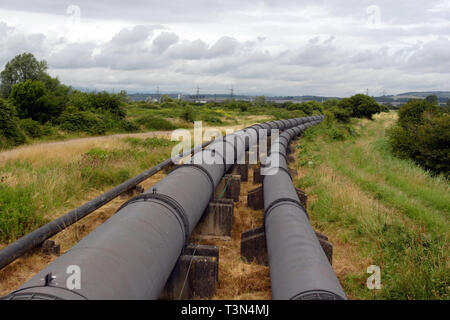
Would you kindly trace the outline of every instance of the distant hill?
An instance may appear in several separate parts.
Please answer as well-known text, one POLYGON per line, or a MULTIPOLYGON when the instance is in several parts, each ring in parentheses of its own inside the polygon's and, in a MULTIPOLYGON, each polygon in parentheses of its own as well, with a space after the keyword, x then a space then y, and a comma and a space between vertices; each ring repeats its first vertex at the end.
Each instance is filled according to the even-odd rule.
POLYGON ((450 98, 450 91, 430 91, 428 92, 410 92, 398 94, 397 96, 401 97, 408 96, 422 98, 424 98, 430 95, 435 95, 439 98, 443 98, 446 99, 450 98))

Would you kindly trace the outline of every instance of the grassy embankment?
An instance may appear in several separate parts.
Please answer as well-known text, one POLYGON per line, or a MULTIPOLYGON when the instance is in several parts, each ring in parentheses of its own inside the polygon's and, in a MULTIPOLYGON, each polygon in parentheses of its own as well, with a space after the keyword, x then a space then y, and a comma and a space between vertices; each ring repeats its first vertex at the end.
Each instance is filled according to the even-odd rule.
POLYGON ((71 144, 61 143, 48 147, 25 147, 8 159, 0 162, 0 242, 4 244, 14 240, 41 225, 92 198, 91 194, 96 194, 120 183, 146 169, 169 157, 174 142, 166 139, 150 137, 145 139, 135 138, 116 138, 82 141, 71 144))
MULTIPOLYGON (((164 131, 160 134, 169 139, 160 139, 153 137, 146 137, 151 133, 133 134, 125 139, 123 135, 107 137, 93 137, 86 139, 76 139, 70 141, 22 146, 15 150, 7 151, 0 155, 0 246, 14 240, 50 220, 55 218, 90 199, 95 195, 116 185, 169 157, 175 142, 170 142, 170 131, 164 131)), ((230 128, 235 130, 248 124, 267 120, 271 116, 254 116, 248 115, 243 117, 233 126, 213 126, 221 130, 230 128)), ((159 132, 150 134, 160 136, 159 132)), ((147 116, 151 114, 147 109, 147 116)))
POLYGON ((313 226, 329 235, 335 247, 334 268, 349 298, 365 299, 449 299, 449 281, 450 277, 448 241, 449 233, 450 198, 448 181, 440 177, 433 177, 410 161, 401 160, 392 156, 386 136, 386 129, 392 125, 396 117, 395 113, 384 113, 375 117, 375 121, 361 120, 357 123, 355 137, 342 141, 331 141, 321 134, 321 127, 306 133, 298 147, 300 176, 297 186, 307 191, 311 199, 309 209, 313 226), (370 290, 366 287, 367 267, 373 264, 381 268, 381 290, 370 290))

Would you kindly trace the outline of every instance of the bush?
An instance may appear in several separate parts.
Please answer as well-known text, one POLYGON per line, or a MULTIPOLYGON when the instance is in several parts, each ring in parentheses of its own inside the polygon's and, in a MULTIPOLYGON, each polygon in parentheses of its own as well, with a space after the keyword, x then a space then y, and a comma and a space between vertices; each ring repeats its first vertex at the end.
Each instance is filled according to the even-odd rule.
POLYGON ((175 129, 175 126, 169 121, 165 119, 157 117, 150 115, 146 115, 136 120, 136 123, 143 126, 147 129, 160 130, 171 130, 175 129))
POLYGON ((207 114, 202 116, 201 119, 202 121, 206 121, 207 123, 219 125, 224 123, 222 121, 220 118, 220 117, 213 115, 215 114, 209 114, 209 113, 207 114))
POLYGON ((428 112, 432 112, 434 113, 439 112, 439 107, 433 105, 421 100, 411 100, 405 104, 399 109, 398 114, 398 124, 404 128, 421 124, 423 121, 423 117, 424 113, 428 112))
POLYGON ((35 121, 30 118, 26 118, 28 119, 21 119, 19 122, 21 128, 29 137, 34 138, 39 138, 43 136, 43 131, 42 127, 39 122, 35 121))
POLYGON ((99 116, 91 112, 87 111, 79 111, 73 108, 69 108, 59 117, 59 121, 61 124, 61 129, 71 132, 87 132, 91 134, 104 134, 106 131, 106 126, 99 116))
POLYGON ((349 98, 342 99, 339 103, 339 108, 346 110, 351 111, 351 117, 372 119, 373 115, 381 112, 381 108, 376 101, 372 98, 366 95, 361 94, 357 94, 349 98))
POLYGON ((125 118, 126 114, 125 110, 121 106, 123 98, 121 94, 111 94, 105 91, 97 93, 88 93, 88 99, 90 107, 95 109, 108 111, 113 114, 121 118, 125 118))
POLYGON ((343 123, 337 120, 332 112, 328 111, 325 111, 325 117, 323 121, 319 125, 308 128, 309 129, 305 131, 304 138, 308 140, 312 140, 318 136, 322 136, 328 141, 340 141, 345 140, 351 137, 356 135, 355 131, 352 125, 343 123))
POLYGON ((424 168, 435 174, 442 174, 449 179, 450 175, 450 114, 443 112, 436 106, 430 104, 425 101, 414 100, 407 103, 399 110, 399 117, 396 125, 388 131, 389 141, 395 155, 401 158, 410 158, 424 168))
POLYGON ((172 146, 178 143, 177 141, 172 141, 168 139, 162 138, 150 137, 145 139, 130 137, 126 137, 128 138, 124 138, 124 141, 128 143, 134 147, 146 147, 144 148, 167 147, 172 146))
POLYGON ((327 110, 333 114, 334 118, 339 121, 345 123, 349 123, 351 118, 352 111, 349 109, 345 108, 341 108, 338 106, 334 106, 327 110))
POLYGON ((6 148, 6 147, 19 145, 25 143, 26 139, 25 136, 19 126, 17 120, 15 116, 15 111, 13 107, 5 100, 0 98, 0 148, 6 148))
POLYGON ((193 107, 191 105, 187 105, 189 106, 186 106, 181 116, 182 119, 189 122, 194 122, 195 120, 195 116, 193 107))

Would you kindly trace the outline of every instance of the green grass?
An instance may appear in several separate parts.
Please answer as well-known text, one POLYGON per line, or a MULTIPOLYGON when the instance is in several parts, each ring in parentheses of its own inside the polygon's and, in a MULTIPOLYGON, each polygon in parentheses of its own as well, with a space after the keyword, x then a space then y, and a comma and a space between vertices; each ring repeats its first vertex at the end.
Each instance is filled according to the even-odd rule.
POLYGON ((305 135, 300 144, 300 170, 305 175, 298 181, 298 186, 306 190, 317 199, 309 209, 315 227, 335 235, 340 244, 350 244, 355 247, 360 259, 382 267, 382 290, 369 291, 365 285, 367 266, 359 266, 360 270, 340 275, 340 279, 347 293, 352 297, 362 299, 450 299, 449 286, 450 272, 448 266, 448 248, 450 201, 448 181, 441 177, 434 177, 410 161, 402 160, 393 156, 385 135, 385 130, 393 121, 392 114, 383 114, 374 121, 363 121, 355 137, 340 141, 332 141, 323 136, 324 128, 318 128, 305 135))
POLYGON ((150 167, 170 157, 171 148, 176 143, 169 140, 151 137, 146 139, 132 138, 124 138, 112 148, 105 149, 99 148, 93 148, 67 162, 60 161, 56 153, 54 159, 37 164, 22 160, 9 161, 0 167, 0 242, 9 243, 49 221, 76 207, 93 196, 114 186, 124 181, 150 167))

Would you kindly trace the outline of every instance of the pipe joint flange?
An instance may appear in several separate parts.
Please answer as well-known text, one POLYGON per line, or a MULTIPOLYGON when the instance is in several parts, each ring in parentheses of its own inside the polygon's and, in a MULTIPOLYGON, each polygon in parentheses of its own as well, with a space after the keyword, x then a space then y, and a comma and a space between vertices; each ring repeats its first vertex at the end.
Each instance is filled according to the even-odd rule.
POLYGON ((137 196, 129 200, 122 205, 117 211, 117 212, 129 205, 133 203, 139 202, 143 202, 159 201, 167 205, 173 209, 176 213, 175 217, 179 220, 180 224, 184 230, 185 236, 185 245, 187 245, 189 240, 190 232, 189 220, 188 219, 185 211, 183 207, 174 199, 164 194, 158 193, 157 194, 156 189, 152 189, 153 193, 145 193, 137 196))
MULTIPOLYGON (((290 173, 286 168, 280 166, 278 167, 277 168, 287 173, 291 180, 292 181, 293 181, 292 177, 290 173)), ((263 175, 262 178, 262 183, 264 183, 264 179, 269 175, 263 175)), ((266 168, 265 167, 261 165, 262 168, 266 168)), ((269 169, 270 171, 270 168, 269 169)))
POLYGON ((313 290, 309 291, 303 292, 291 298, 290 300, 346 300, 342 297, 332 292, 324 290, 313 290))
POLYGON ((265 223, 271 212, 277 207, 288 203, 293 205, 303 210, 309 221, 309 216, 306 210, 299 200, 294 199, 290 198, 281 198, 274 200, 265 210, 263 220, 263 225, 265 229, 265 223))

